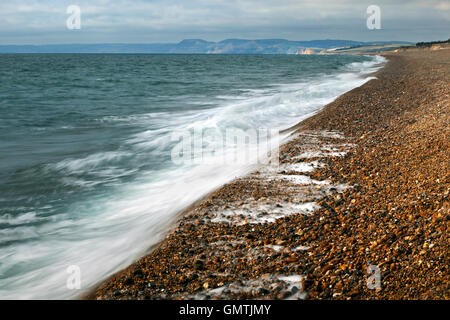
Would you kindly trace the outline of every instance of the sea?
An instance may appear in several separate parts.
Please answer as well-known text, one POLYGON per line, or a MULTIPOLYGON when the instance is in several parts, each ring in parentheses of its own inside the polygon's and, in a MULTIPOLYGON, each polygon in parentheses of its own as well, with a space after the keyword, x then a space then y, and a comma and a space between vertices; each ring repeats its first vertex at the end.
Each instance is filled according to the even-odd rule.
POLYGON ((216 161, 213 152, 206 161, 173 161, 173 150, 180 142, 174 132, 200 132, 207 142, 209 132, 223 132, 229 129, 249 130, 259 128, 282 131, 315 113, 342 94, 374 78, 373 73, 384 65, 386 60, 379 56, 345 55, 237 55, 89 54, 0 54, 0 299, 75 299, 86 293, 104 279, 132 263, 156 245, 175 222, 180 211, 218 187, 253 170, 254 165, 216 161))

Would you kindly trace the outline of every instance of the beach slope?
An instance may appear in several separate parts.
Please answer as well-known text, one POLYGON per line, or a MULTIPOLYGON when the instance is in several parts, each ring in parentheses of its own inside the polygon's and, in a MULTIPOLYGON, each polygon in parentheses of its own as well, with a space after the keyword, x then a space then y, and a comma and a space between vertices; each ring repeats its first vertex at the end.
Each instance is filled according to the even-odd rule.
POLYGON ((389 61, 374 79, 340 97, 317 114, 298 125, 290 141, 280 148, 280 167, 265 168, 230 183, 215 191, 181 216, 177 224, 157 248, 134 264, 102 283, 88 298, 93 299, 177 299, 184 298, 207 299, 265 299, 448 299, 449 285, 449 195, 450 47, 437 50, 411 49, 401 52, 383 54, 389 61))

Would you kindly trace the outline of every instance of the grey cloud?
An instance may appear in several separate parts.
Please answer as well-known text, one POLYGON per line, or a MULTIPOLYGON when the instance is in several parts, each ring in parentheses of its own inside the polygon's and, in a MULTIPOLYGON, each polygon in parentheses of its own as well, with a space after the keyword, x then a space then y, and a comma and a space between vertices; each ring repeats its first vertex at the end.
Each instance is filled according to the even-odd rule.
POLYGON ((335 38, 359 40, 400 40, 419 41, 433 39, 447 39, 450 25, 450 6, 448 1, 430 0, 425 1, 413 0, 376 0, 368 2, 355 0, 330 1, 322 0, 157 0, 61 0, 17 0, 0 3, 0 44, 23 44, 66 43, 139 42, 172 42, 188 38, 203 38, 207 40, 221 40, 225 38, 288 38, 294 40, 305 40, 321 38, 335 38), (76 2, 82 9, 82 30, 66 30, 65 23, 67 6, 76 2), (365 27, 366 9, 369 4, 377 4, 381 9, 383 29, 370 31, 365 27))

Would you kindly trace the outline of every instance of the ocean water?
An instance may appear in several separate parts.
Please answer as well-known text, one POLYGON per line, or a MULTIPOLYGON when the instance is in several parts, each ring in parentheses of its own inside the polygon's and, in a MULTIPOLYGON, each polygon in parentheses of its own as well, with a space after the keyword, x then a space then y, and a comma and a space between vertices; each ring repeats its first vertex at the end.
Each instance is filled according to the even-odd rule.
POLYGON ((209 163, 173 163, 171 153, 177 142, 172 138, 175 131, 212 128, 217 130, 263 128, 284 129, 311 115, 340 95, 368 81, 370 73, 380 68, 386 61, 381 57, 355 56, 222 55, 159 55, 20 54, 0 56, 0 299, 58 299, 75 298, 103 279, 131 263, 144 254, 160 239, 176 218, 179 211, 214 189, 252 169, 249 165, 214 163, 214 156, 209 163), (81 290, 72 289, 67 286, 71 265, 80 269, 81 290))

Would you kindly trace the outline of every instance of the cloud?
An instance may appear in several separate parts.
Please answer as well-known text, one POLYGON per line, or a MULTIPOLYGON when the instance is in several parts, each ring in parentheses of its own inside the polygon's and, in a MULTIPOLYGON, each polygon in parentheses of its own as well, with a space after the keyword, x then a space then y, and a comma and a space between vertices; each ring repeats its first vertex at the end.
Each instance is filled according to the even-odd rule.
POLYGON ((321 38, 342 38, 360 40, 382 40, 375 38, 380 37, 389 40, 411 40, 415 41, 439 38, 448 38, 450 8, 448 1, 428 0, 424 1, 414 0, 378 0, 372 1, 381 8, 383 31, 370 32, 365 28, 366 8, 370 4, 357 0, 180 0, 79 0, 15 0, 0 3, 0 43, 27 43, 108 42, 172 42, 187 38, 198 37, 210 40, 220 40, 227 37, 242 38, 278 38, 287 37, 295 40, 321 38), (66 7, 72 4, 80 5, 82 17, 82 29, 75 31, 66 29, 66 7))

